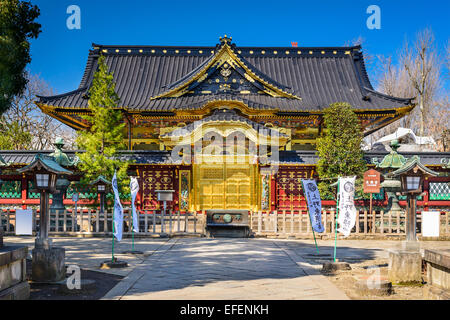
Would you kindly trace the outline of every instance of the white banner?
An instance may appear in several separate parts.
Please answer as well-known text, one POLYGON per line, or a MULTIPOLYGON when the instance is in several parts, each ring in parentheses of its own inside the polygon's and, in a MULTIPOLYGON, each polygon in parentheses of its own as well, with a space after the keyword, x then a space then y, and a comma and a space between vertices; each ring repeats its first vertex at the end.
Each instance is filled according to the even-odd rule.
POLYGON ((139 190, 139 184, 137 178, 131 176, 130 181, 131 200, 132 206, 133 228, 133 232, 139 233, 139 222, 138 215, 135 204, 136 197, 139 190))
POLYGON ((112 180, 112 186, 114 194, 115 201, 114 208, 114 235, 118 241, 122 241, 123 221, 123 208, 119 197, 118 184, 117 182, 116 171, 112 180))
POLYGON ((354 197, 356 176, 352 177, 339 178, 339 211, 338 222, 340 226, 337 231, 341 232, 347 238, 350 234, 352 229, 355 225, 356 219, 356 208, 354 204, 354 197))
POLYGON ((32 235, 32 210, 30 209, 26 210, 18 209, 16 211, 16 217, 15 234, 18 235, 32 235))

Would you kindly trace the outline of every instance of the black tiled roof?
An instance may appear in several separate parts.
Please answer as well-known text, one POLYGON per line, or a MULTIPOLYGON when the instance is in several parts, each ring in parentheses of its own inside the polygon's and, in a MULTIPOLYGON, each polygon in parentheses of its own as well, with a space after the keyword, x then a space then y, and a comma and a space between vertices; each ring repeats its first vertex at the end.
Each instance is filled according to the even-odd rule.
POLYGON ((84 75, 78 89, 61 95, 49 97, 40 97, 41 103, 57 107, 65 108, 86 109, 88 104, 87 93, 97 66, 99 54, 103 54, 116 82, 116 91, 121 99, 118 107, 134 111, 166 111, 178 108, 187 109, 199 108, 207 102, 218 100, 239 100, 256 109, 278 109, 282 111, 317 111, 335 102, 349 102, 355 109, 369 110, 392 109, 403 107, 411 104, 411 99, 394 98, 374 91, 368 78, 360 47, 322 47, 318 48, 266 47, 238 47, 231 45, 234 53, 259 77, 280 89, 302 98, 296 99, 273 97, 262 94, 248 94, 244 93, 183 96, 176 98, 163 98, 151 99, 187 81, 199 70, 209 62, 220 47, 172 47, 150 46, 108 46, 93 44, 94 49, 90 51, 84 75))
MULTIPOLYGON (((119 152, 119 159, 130 160, 137 164, 173 164, 170 151, 144 151, 136 150, 134 151, 123 151, 119 152)), ((318 160, 317 151, 280 151, 279 154, 280 159, 278 163, 287 165, 291 164, 312 165, 316 165, 318 160)), ((422 164, 426 165, 441 166, 441 160, 445 159, 450 162, 450 152, 401 152, 402 155, 409 159, 415 155, 419 156, 422 164)), ((0 156, 4 158, 6 163, 18 165, 27 165, 31 163, 38 151, 0 151, 0 156)), ((384 157, 389 152, 367 152, 363 155, 367 163, 371 163, 374 158, 380 163, 384 157)), ((76 153, 81 151, 64 151, 72 160, 76 153)), ((39 153, 48 155, 54 151, 39 151, 39 153)))

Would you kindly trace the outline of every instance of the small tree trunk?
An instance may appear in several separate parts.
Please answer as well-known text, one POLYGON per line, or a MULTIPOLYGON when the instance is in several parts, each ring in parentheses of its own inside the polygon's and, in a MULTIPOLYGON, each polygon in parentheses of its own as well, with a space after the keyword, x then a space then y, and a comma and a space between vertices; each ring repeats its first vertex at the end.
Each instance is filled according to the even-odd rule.
POLYGON ((425 116, 425 112, 423 103, 424 103, 423 95, 421 94, 419 99, 420 115, 420 136, 424 137, 424 128, 425 116))

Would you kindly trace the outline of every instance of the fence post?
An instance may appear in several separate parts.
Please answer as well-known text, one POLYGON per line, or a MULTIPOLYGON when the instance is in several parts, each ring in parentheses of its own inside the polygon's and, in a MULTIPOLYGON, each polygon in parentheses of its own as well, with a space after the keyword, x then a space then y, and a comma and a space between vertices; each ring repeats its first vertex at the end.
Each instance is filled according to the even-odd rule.
POLYGON ((96 211, 96 231, 94 232, 99 233, 99 226, 100 220, 99 213, 100 215, 99 211, 96 211))
POLYGON ((308 234, 312 232, 311 220, 309 216, 308 211, 306 215, 307 228, 307 232, 308 234))
POLYGON ((326 235, 327 231, 327 211, 322 209, 322 214, 324 221, 324 230, 325 228, 324 232, 326 235))
POLYGON ((63 212, 63 231, 65 234, 67 229, 66 226, 67 212, 66 208, 63 212))
POLYGON ((87 232, 91 233, 89 232, 91 232, 91 228, 92 214, 92 209, 89 209, 88 212, 88 228, 87 232))
POLYGON ((194 234, 198 233, 197 232, 197 213, 195 210, 194 215, 194 234))
POLYGON ((335 232, 335 220, 336 218, 335 209, 332 209, 331 212, 331 223, 332 221, 331 230, 332 234, 336 233, 335 232))
POLYGON ((54 232, 58 232, 59 228, 59 210, 55 210, 55 228, 54 232))
POLYGON ((172 234, 172 210, 169 210, 169 234, 172 234))
POLYGON ((274 231, 276 233, 278 233, 278 215, 277 211, 273 211, 272 216, 273 217, 274 231))
POLYGON ((180 230, 180 225, 181 213, 179 210, 177 213, 177 231, 178 233, 182 230, 180 230))
POLYGON ((33 209, 32 212, 32 231, 36 232, 37 228, 36 230, 36 220, 37 210, 33 209))
POLYGON ((261 213, 262 215, 261 211, 258 211, 258 233, 260 234, 262 230, 262 218, 261 213))
POLYGON ((283 210, 283 221, 282 219, 283 223, 282 225, 283 227, 283 234, 286 234, 286 210, 283 210))
POLYGON ((70 211, 70 221, 72 221, 72 230, 70 231, 75 232, 75 217, 73 213, 73 209, 71 210, 70 211))
POLYGON ((7 230, 6 230, 9 234, 10 230, 10 209, 7 209, 7 230))
POLYGON ((80 215, 79 213, 80 219, 80 232, 84 232, 83 226, 84 224, 84 213, 83 209, 80 209, 80 215))
POLYGON ((148 233, 148 214, 146 209, 144 212, 144 233, 148 233))
POLYGON ((373 210, 372 213, 372 234, 375 234, 376 226, 376 211, 373 210))
POLYGON ((400 234, 400 219, 401 219, 400 215, 400 211, 398 211, 397 214, 397 234, 400 234))
POLYGON ((446 214, 446 219, 445 217, 446 221, 446 235, 450 234, 449 233, 449 217, 450 211, 447 211, 446 214))
POLYGON ((155 210, 152 210, 152 226, 153 232, 151 233, 155 234, 156 232, 156 221, 155 210))
POLYGON ((107 233, 108 231, 108 211, 106 210, 104 210, 103 217, 104 228, 104 232, 107 233))
POLYGON ((360 232, 360 212, 358 209, 356 216, 356 234, 359 234, 360 232))
POLYGON ((294 232, 294 213, 295 212, 291 211, 291 215, 290 224, 291 222, 290 234, 293 234, 294 232))
POLYGON ((368 216, 367 210, 364 210, 364 234, 367 234, 368 230, 368 222, 367 224, 368 220, 367 222, 368 219, 367 214, 368 216))

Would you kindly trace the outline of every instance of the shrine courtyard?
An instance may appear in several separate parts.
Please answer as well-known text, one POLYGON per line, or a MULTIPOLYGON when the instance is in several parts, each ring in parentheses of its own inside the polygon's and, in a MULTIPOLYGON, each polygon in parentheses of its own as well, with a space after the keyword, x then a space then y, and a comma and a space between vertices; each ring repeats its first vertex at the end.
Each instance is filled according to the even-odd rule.
MULTIPOLYGON (((312 240, 250 239, 160 238, 136 239, 135 249, 144 252, 140 255, 122 254, 131 248, 131 239, 125 239, 119 243, 115 243, 115 255, 118 259, 129 263, 127 268, 101 270, 99 266, 102 262, 111 258, 111 238, 53 238, 54 244, 66 248, 66 266, 76 265, 82 269, 106 275, 115 275, 120 277, 116 284, 109 289, 102 299, 189 300, 317 300, 340 299, 422 299, 421 288, 394 287, 394 294, 387 297, 361 297, 354 290, 353 282, 363 279, 378 278, 383 279, 387 273, 388 250, 400 246, 400 241, 374 240, 338 240, 337 259, 350 263, 352 270, 330 275, 321 272, 322 263, 331 258, 310 256, 317 252, 312 240)), ((6 237, 4 241, 10 245, 27 245, 31 250, 35 241, 33 237, 6 237)), ((450 248, 450 241, 421 241, 421 250, 450 248)), ((320 253, 333 255, 334 240, 318 240, 320 253)))

